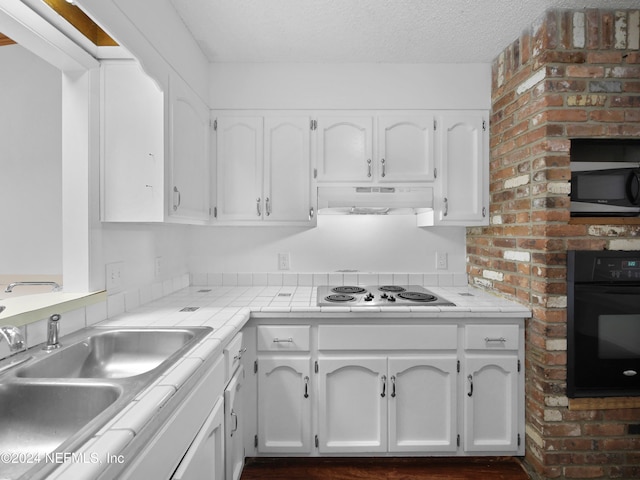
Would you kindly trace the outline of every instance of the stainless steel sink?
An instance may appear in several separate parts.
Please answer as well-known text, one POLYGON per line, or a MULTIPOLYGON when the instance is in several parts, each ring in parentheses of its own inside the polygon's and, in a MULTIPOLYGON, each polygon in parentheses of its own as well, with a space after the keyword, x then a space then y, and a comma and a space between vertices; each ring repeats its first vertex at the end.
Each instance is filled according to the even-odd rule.
POLYGON ((135 376, 151 371, 193 342, 197 332, 192 329, 119 329, 93 334, 84 340, 46 356, 39 361, 18 370, 16 374, 19 377, 32 378, 123 378, 135 376))
MULTIPOLYGON (((93 327, 59 339, 63 347, 50 352, 34 347, 0 362, 0 452, 15 454, 18 459, 30 455, 39 455, 40 460, 52 452, 72 453, 85 443, 104 425, 135 398, 141 392, 181 358, 213 329, 206 327, 178 328, 125 328, 93 327)), ((44 479, 57 465, 53 462, 41 461, 37 464, 26 462, 0 462, 0 480, 17 478, 44 479)))
POLYGON ((120 386, 100 383, 85 384, 33 383, 9 383, 0 385, 0 452, 16 457, 16 461, 2 462, 0 478, 13 478, 30 469, 36 460, 44 460, 44 455, 53 451, 79 431, 117 400, 124 393, 120 386))

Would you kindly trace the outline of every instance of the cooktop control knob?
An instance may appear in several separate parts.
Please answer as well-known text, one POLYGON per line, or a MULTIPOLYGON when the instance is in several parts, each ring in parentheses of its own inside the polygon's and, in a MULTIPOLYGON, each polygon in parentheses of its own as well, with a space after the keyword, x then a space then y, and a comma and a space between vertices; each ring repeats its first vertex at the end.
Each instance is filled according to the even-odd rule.
POLYGON ((385 293, 384 292, 381 296, 382 299, 387 299, 388 297, 389 296, 385 293))
POLYGON ((370 293, 368 293, 364 298, 365 301, 372 301, 374 299, 374 295, 370 293))
POLYGON ((389 296, 388 299, 388 301, 393 302, 397 301, 395 300, 397 299, 393 296, 389 296))

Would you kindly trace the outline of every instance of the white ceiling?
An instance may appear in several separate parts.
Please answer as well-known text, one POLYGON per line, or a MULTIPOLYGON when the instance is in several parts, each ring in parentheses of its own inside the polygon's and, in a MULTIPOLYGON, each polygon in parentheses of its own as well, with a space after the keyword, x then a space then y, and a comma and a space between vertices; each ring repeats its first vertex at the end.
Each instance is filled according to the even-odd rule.
POLYGON ((549 8, 640 8, 640 0, 170 0, 200 45, 202 50, 211 62, 321 62, 462 63, 489 63, 549 8))

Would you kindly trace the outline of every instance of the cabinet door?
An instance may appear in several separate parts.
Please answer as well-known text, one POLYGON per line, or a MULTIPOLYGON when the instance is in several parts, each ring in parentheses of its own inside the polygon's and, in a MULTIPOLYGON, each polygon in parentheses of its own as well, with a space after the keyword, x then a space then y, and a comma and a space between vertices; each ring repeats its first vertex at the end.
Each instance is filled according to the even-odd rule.
POLYGON ((387 452, 387 381, 386 377, 387 363, 386 357, 334 357, 319 359, 319 453, 387 452))
POLYGON ((222 221, 227 220, 261 220, 263 204, 262 192, 263 144, 263 121, 261 117, 218 117, 217 122, 217 134, 216 151, 217 167, 217 218, 222 221))
POLYGON ((224 479, 224 398, 219 398, 209 416, 195 438, 177 469, 172 476, 172 480, 199 480, 203 479, 220 480, 224 479))
POLYGON ((310 117, 266 117, 264 128, 264 158, 265 162, 264 169, 265 174, 264 195, 264 217, 265 221, 309 222, 311 217, 310 212, 312 206, 311 197, 310 117))
POLYGON ((372 154, 372 135, 373 121, 372 117, 346 116, 342 117, 319 117, 317 122, 318 138, 317 146, 318 150, 317 166, 318 170, 318 181, 329 182, 360 181, 369 182, 373 181, 374 169, 372 154))
POLYGON ((444 115, 438 123, 440 146, 440 169, 442 174, 439 184, 439 190, 434 206, 436 210, 436 221, 441 224, 454 225, 488 225, 488 139, 486 128, 487 122, 479 112, 471 114, 444 115))
POLYGON ((311 453, 311 412, 312 392, 310 378, 310 356, 300 357, 268 356, 258 358, 258 451, 266 453, 311 453))
POLYGON ((419 182, 430 181, 434 180, 435 163, 434 140, 434 120, 432 115, 424 115, 420 116, 383 116, 378 119, 378 149, 377 160, 378 182, 419 182))
POLYGON ((102 220, 122 222, 133 221, 164 221, 164 95, 150 77, 145 74, 136 61, 106 61, 101 66, 101 76, 102 134, 101 138, 102 220))
POLYGON ((422 356, 420 357, 389 357, 389 452, 457 452, 457 358, 453 356, 422 356))
POLYGON ((242 365, 236 372, 230 381, 224 393, 225 409, 225 462, 226 480, 239 480, 241 476, 244 463, 243 421, 242 391, 244 376, 244 370, 242 365))
POLYGON ((169 216, 203 220, 208 220, 209 216, 209 114, 208 109, 183 81, 173 76, 170 85, 171 100, 170 105, 170 130, 171 172, 169 216))
POLYGON ((495 452, 512 453, 518 450, 518 389, 519 379, 517 354, 501 356, 479 355, 466 355, 464 373, 465 390, 464 397, 464 448, 466 452, 495 452))

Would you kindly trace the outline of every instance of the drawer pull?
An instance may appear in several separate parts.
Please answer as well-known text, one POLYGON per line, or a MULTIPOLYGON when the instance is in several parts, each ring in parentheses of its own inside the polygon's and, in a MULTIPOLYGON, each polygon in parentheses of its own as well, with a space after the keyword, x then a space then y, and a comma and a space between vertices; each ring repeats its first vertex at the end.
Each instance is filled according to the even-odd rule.
POLYGON ((502 337, 494 338, 489 337, 485 337, 484 341, 488 343, 493 342, 497 342, 504 343, 506 342, 506 338, 502 337))
POLYGON ((290 337, 286 339, 281 339, 276 337, 276 338, 273 339, 273 343, 293 343, 293 339, 294 338, 290 337))

